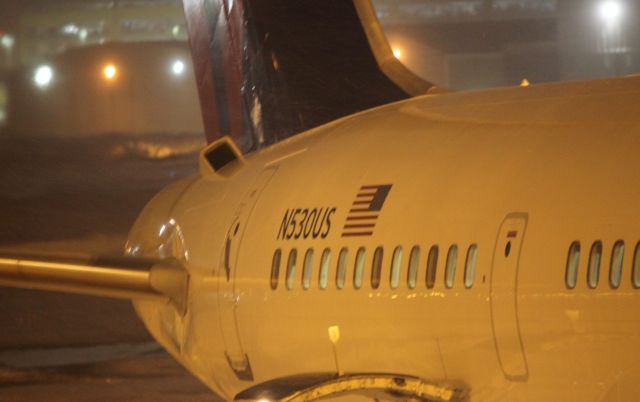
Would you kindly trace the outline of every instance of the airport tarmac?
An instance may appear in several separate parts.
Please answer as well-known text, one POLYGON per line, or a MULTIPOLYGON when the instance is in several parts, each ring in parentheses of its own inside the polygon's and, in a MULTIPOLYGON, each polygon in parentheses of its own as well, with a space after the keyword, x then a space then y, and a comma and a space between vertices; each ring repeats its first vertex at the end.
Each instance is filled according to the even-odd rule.
MULTIPOLYGON (((203 143, 202 135, 107 136, 87 138, 65 138, 3 135, 0 140, 0 249, 7 251, 113 255, 121 254, 128 229, 147 201, 166 184, 196 172, 198 150, 203 143)), ((176 362, 152 340, 127 301, 15 289, 0 288, 0 401, 61 401, 70 402, 93 401, 219 401, 210 391, 176 362)))
POLYGON ((39 401, 58 402, 85 402, 108 401, 135 402, 211 402, 222 401, 192 376, 156 345, 152 343, 144 343, 139 345, 132 345, 125 355, 115 350, 123 345, 106 345, 106 354, 102 356, 95 355, 94 350, 105 346, 43 350, 0 351, 0 400, 7 402, 39 401), (16 357, 22 366, 27 362, 36 365, 29 367, 15 367, 4 365, 16 357), (86 361, 69 364, 56 364, 56 359, 61 359, 60 363, 68 362, 69 356, 78 358, 86 361), (135 352, 136 347, 145 351, 135 352))

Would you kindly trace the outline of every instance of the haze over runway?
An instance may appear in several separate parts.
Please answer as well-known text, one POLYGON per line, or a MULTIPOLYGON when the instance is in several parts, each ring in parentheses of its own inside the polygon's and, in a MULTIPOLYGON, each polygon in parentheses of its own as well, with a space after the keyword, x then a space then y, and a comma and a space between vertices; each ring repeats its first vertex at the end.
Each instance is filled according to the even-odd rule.
MULTIPOLYGON (((0 158, 4 167, 0 171, 0 241, 3 251, 80 253, 108 255, 120 255, 128 229, 146 202, 163 186, 195 171, 196 151, 203 141, 201 136, 148 136, 135 138, 120 136, 67 139, 51 137, 13 137, 9 135, 0 139, 0 158)), ((153 342, 127 301, 14 289, 0 288, 0 390, 0 401, 42 400, 75 402, 102 400, 139 401, 216 401, 216 397, 153 342)))

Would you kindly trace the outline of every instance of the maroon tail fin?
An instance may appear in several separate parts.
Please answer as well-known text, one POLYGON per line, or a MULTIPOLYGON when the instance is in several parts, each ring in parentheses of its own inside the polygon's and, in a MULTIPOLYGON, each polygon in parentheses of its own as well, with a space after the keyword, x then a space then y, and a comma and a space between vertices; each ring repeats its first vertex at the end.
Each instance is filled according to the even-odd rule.
POLYGON ((207 139, 211 141, 223 135, 231 135, 243 151, 255 149, 346 115, 425 92, 431 86, 407 71, 392 56, 377 24, 369 0, 184 0, 199 94, 207 139))

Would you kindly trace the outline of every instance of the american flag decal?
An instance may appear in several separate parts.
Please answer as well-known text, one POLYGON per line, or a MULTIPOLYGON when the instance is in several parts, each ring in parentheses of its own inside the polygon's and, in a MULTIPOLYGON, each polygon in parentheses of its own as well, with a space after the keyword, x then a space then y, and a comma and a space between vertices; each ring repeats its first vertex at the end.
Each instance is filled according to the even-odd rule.
POLYGON ((375 227, 380 212, 391 189, 392 185, 388 184, 386 185, 365 185, 361 187, 352 205, 343 228, 342 237, 371 236, 375 227))

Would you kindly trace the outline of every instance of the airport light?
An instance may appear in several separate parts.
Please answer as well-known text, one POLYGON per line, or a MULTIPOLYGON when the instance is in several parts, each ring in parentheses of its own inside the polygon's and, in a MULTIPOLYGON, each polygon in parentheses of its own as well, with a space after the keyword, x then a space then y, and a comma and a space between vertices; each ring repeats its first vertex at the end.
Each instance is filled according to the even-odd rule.
POLYGON ((628 48, 625 42, 625 35, 623 34, 625 13, 624 2, 619 0, 604 0, 598 3, 597 12, 597 16, 601 23, 600 32, 600 37, 598 43, 598 51, 605 54, 619 54, 628 52, 628 48))
POLYGON ((3 34, 5 35, 0 35, 1 37, 0 44, 7 49, 11 49, 14 46, 15 40, 13 36, 8 34, 3 34))
POLYGON ((185 69, 185 65, 183 61, 181 60, 175 60, 172 65, 171 69, 173 74, 177 76, 181 76, 184 73, 185 69))
POLYGON ((63 33, 70 35, 73 35, 78 34, 80 28, 77 26, 73 24, 66 24, 62 29, 63 33))
POLYGON ((106 80, 111 81, 115 79, 117 75, 117 70, 116 66, 112 64, 109 64, 104 67, 103 71, 103 75, 106 80))
POLYGON ((622 16, 623 12, 623 8, 620 2, 615 0, 606 0, 600 4, 599 9, 599 14, 602 20, 609 25, 613 25, 617 24, 622 16))
POLYGON ((54 75, 53 70, 49 65, 43 65, 36 68, 33 79, 36 86, 43 89, 47 87, 51 84, 54 75))
POLYGON ((79 38, 82 42, 86 41, 86 40, 88 36, 88 30, 85 28, 83 28, 78 32, 78 36, 79 38))

